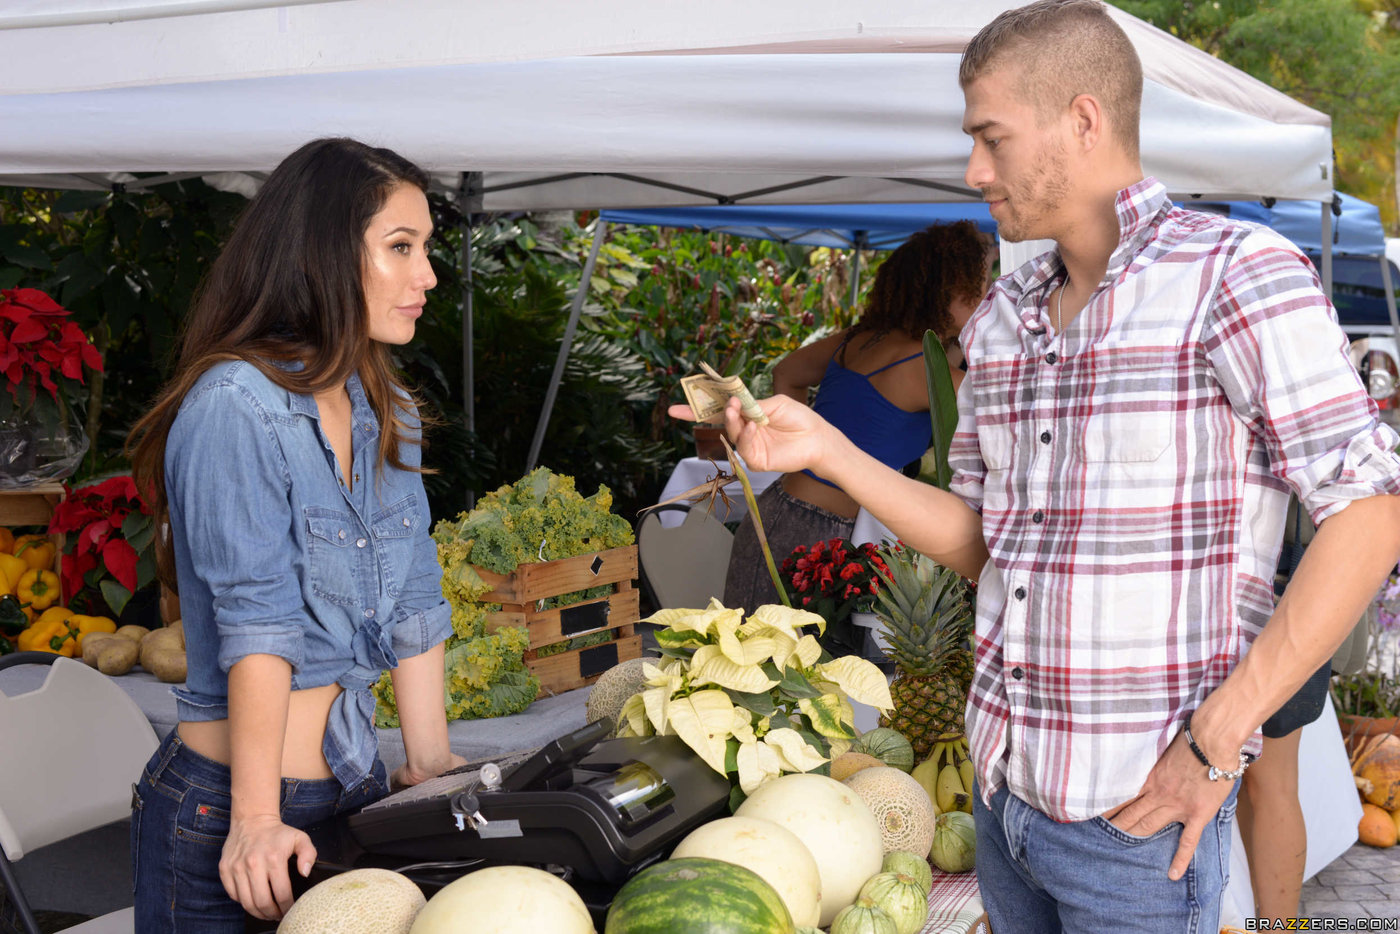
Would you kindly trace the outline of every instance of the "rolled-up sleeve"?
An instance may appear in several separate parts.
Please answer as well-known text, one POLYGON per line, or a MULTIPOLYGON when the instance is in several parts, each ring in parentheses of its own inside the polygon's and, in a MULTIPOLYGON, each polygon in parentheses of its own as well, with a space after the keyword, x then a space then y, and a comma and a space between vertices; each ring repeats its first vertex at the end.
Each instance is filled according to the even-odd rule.
POLYGON ((1311 265, 1287 244, 1269 232, 1259 230, 1245 239, 1221 282, 1204 337, 1207 355, 1235 413, 1261 437, 1269 453, 1271 472, 1292 489, 1317 524, 1356 500, 1400 493, 1400 459, 1394 451, 1400 437, 1379 419, 1375 404, 1368 396, 1346 354, 1347 343, 1311 265))
MULTIPOLYGON (((394 616, 395 623, 392 636, 392 648, 400 659, 421 654, 446 640, 453 632, 450 619, 451 608, 444 598, 441 586, 442 569, 438 562, 436 545, 431 536, 431 518, 421 475, 414 473, 411 480, 415 501, 414 540, 410 569, 401 588, 394 616)), ((416 467, 421 463, 422 447, 415 443, 404 443, 400 449, 401 459, 407 466, 416 467)), ((414 412, 403 412, 406 421, 414 431, 418 431, 418 420, 414 412)))
MULTIPOLYGON (((950 492, 962 499, 968 506, 981 514, 987 470, 979 442, 977 415, 974 405, 976 369, 970 362, 957 394, 958 419, 955 431, 949 445, 948 459, 951 472, 950 492)), ((974 334, 972 321, 962 332, 962 347, 971 347, 974 334)))
POLYGON ((298 577, 290 565, 294 539, 290 498, 290 473, 267 414, 248 392, 235 384, 214 383, 187 399, 167 439, 166 482, 175 533, 184 537, 193 573, 203 581, 212 595, 212 612, 219 641, 218 662, 224 672, 250 654, 271 654, 285 659, 297 670, 303 662, 303 630, 310 623, 298 577))

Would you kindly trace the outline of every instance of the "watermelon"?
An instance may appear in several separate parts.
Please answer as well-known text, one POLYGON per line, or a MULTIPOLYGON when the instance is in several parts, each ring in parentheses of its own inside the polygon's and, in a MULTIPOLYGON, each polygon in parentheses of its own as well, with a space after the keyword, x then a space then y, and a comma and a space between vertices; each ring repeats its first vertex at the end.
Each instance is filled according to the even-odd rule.
POLYGON ((708 858, 690 857, 668 860, 649 867, 628 881, 617 894, 607 914, 604 934, 794 934, 794 924, 779 894, 756 873, 742 866, 708 858))

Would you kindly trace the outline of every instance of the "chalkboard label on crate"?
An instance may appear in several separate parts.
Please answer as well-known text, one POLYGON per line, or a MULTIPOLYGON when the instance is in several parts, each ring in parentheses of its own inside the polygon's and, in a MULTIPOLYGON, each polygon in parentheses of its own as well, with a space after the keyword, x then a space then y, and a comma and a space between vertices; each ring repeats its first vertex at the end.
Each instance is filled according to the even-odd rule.
POLYGON ((580 677, 587 678, 604 673, 618 664, 618 650, 616 641, 585 649, 579 652, 578 660, 580 677))
POLYGON ((609 602, 605 600, 600 602, 564 607, 559 614, 559 625, 562 636, 569 637, 603 628, 607 625, 610 608, 609 602))

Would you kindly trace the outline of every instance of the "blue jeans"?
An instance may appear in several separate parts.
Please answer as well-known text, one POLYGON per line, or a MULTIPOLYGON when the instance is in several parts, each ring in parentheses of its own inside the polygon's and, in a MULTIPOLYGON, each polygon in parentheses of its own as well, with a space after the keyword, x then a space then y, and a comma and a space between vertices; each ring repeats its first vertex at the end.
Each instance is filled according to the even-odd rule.
POLYGON ((997 934, 1198 934, 1217 933, 1222 896, 1228 877, 1232 825, 1238 790, 1238 783, 1215 818, 1206 826, 1186 874, 1174 883, 1166 874, 1177 848, 1182 825, 1174 822, 1148 837, 1137 837, 1120 830, 1102 817, 1061 824, 1002 789, 993 796, 990 809, 983 805, 979 789, 973 794, 977 841, 976 872, 991 928, 997 934))
MULTIPOLYGON (((132 875, 135 900, 135 931, 147 934, 242 934, 245 920, 244 909, 228 896, 220 879, 218 865, 228 830, 231 805, 229 767, 190 751, 173 729, 150 759, 135 789, 131 827, 132 875)), ((336 779, 306 780, 282 778, 281 811, 283 822, 299 829, 380 798, 388 789, 384 766, 376 759, 372 773, 361 785, 346 791, 336 779)))

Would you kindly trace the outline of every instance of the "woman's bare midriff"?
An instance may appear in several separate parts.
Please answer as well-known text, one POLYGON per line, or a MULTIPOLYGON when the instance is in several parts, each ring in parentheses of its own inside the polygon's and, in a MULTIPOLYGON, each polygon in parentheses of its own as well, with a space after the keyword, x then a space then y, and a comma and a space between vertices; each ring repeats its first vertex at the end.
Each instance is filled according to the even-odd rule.
POLYGON ((785 473, 781 479, 784 491, 797 498, 844 518, 853 519, 859 511, 859 504, 844 491, 816 480, 802 472, 785 473))
MULTIPOLYGON (((343 689, 337 684, 290 692, 287 721, 282 757, 282 775, 289 778, 308 779, 321 779, 333 777, 323 752, 324 736, 331 706, 343 689)), ((229 720, 181 721, 177 728, 181 740, 195 753, 224 764, 231 762, 231 748, 229 720)))

